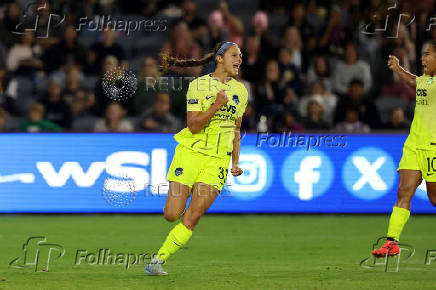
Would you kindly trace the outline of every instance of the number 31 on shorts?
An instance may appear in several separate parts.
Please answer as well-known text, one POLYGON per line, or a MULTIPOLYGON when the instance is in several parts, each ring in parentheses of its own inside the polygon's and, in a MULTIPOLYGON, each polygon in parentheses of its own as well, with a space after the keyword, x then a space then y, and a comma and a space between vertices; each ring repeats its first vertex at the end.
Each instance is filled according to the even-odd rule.
POLYGON ((228 169, 224 169, 223 167, 219 167, 219 171, 218 178, 222 180, 225 180, 227 176, 228 172, 228 169))

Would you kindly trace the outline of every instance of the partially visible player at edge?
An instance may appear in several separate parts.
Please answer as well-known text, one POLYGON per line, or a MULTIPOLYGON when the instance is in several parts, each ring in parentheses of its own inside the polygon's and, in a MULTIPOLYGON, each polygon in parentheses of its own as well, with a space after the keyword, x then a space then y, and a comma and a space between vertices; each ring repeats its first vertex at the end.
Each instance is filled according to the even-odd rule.
POLYGON ((399 64, 399 60, 394 56, 389 56, 388 65, 390 69, 396 73, 411 86, 416 87, 416 104, 412 123, 409 135, 404 145, 402 157, 400 161, 398 170, 399 174, 399 183, 397 200, 390 217, 386 243, 380 248, 373 251, 372 254, 377 257, 395 256, 401 252, 398 244, 401 232, 407 221, 410 215, 411 200, 414 195, 423 178, 426 182, 428 199, 436 207, 436 127, 435 123, 436 109, 436 42, 431 42, 424 46, 422 57, 423 75, 418 77, 404 70, 399 64))
POLYGON ((163 216, 172 223, 177 220, 183 215, 182 219, 170 232, 159 250, 150 263, 146 265, 145 273, 149 275, 168 275, 162 270, 162 265, 168 258, 172 254, 187 243, 200 219, 206 211, 210 207, 221 190, 226 180, 230 159, 232 158, 231 174, 238 177, 243 171, 238 165, 240 149, 240 129, 242 117, 247 105, 248 97, 247 90, 243 84, 233 78, 238 75, 242 57, 239 47, 234 42, 219 42, 213 52, 198 60, 179 60, 165 54, 161 55, 162 67, 175 66, 186 67, 203 65, 215 60, 216 69, 213 73, 194 79, 190 84, 187 93, 187 127, 175 135, 175 140, 179 143, 175 150, 175 154, 168 172, 167 179, 170 183, 163 216), (192 199, 185 213, 186 202, 192 192, 192 199))

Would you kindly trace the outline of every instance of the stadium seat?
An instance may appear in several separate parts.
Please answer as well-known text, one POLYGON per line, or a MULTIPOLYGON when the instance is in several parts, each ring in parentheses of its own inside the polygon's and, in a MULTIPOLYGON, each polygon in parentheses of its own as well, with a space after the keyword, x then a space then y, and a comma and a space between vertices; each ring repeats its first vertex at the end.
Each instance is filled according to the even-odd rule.
POLYGON ((7 132, 15 132, 19 130, 20 124, 26 119, 23 117, 18 117, 12 116, 8 118, 7 118, 4 125, 4 131, 7 132))
POLYGON ((72 131, 75 132, 92 132, 94 128, 94 126, 97 120, 100 118, 91 116, 87 116, 85 117, 77 118, 77 119, 73 121, 72 127, 72 131))

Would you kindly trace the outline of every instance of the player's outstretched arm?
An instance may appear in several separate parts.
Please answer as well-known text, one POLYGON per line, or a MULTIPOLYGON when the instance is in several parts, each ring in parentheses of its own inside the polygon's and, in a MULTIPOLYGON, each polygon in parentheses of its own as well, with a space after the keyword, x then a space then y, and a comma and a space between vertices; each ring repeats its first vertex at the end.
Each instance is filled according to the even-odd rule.
POLYGON ((407 71, 402 67, 399 65, 399 61, 398 58, 392 55, 389 55, 388 63, 388 67, 394 72, 398 74, 402 80, 403 80, 409 85, 413 87, 416 87, 416 75, 413 74, 407 71))
POLYGON ((187 124, 190 131, 194 134, 199 132, 205 127, 206 127, 209 122, 216 112, 224 105, 228 102, 227 96, 224 90, 220 90, 217 94, 215 101, 208 110, 204 112, 194 111, 187 111, 187 124))

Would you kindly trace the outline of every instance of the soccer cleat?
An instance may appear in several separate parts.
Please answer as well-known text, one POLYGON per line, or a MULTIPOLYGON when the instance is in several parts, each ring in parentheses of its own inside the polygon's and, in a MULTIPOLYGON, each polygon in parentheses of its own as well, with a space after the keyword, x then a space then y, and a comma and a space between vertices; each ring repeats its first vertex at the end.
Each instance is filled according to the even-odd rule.
POLYGON ((163 270, 162 265, 165 262, 162 262, 159 258, 155 257, 151 260, 151 262, 147 264, 145 268, 145 272, 147 275, 154 276, 164 276, 169 274, 163 270))
POLYGON ((378 249, 372 251, 372 255, 378 258, 389 256, 395 256, 399 254, 400 252, 400 248, 398 244, 394 241, 387 240, 383 246, 378 249))

